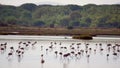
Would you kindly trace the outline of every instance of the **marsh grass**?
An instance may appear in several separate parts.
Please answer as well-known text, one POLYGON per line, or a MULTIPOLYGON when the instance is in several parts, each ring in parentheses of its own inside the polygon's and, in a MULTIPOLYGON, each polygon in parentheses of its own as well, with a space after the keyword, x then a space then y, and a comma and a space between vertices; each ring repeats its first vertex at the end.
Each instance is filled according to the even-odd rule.
POLYGON ((77 28, 73 29, 61 28, 46 28, 32 27, 0 27, 0 35, 15 35, 13 34, 18 35, 79 35, 83 34, 88 35, 93 35, 91 36, 96 35, 120 35, 120 29, 114 28, 77 28))

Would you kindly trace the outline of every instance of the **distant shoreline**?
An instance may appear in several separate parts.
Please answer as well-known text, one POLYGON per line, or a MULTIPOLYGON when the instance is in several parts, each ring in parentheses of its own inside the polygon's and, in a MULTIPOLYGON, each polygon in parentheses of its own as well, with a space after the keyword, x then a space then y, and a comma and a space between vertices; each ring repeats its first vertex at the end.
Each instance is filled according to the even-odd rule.
POLYGON ((95 36, 101 36, 101 35, 105 36, 109 35, 114 36, 120 36, 120 29, 114 28, 77 28, 73 29, 59 28, 45 28, 31 27, 0 27, 0 35, 51 35, 55 36, 58 35, 58 36, 62 35, 65 36, 63 35, 67 36, 78 35, 85 34, 95 36))

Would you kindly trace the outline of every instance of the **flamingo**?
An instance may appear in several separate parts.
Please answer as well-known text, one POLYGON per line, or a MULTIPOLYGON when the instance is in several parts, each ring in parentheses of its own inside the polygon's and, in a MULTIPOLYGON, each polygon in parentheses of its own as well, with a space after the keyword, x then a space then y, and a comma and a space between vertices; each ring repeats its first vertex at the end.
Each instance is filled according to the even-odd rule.
POLYGON ((11 52, 8 53, 8 58, 14 54, 11 52))
POLYGON ((45 60, 43 59, 41 59, 41 64, 45 63, 45 60))
POLYGON ((59 51, 55 51, 56 57, 58 52, 59 51))
POLYGON ((105 55, 108 57, 109 55, 110 54, 105 55))
POLYGON ((117 56, 117 53, 114 52, 113 55, 116 56, 117 56))

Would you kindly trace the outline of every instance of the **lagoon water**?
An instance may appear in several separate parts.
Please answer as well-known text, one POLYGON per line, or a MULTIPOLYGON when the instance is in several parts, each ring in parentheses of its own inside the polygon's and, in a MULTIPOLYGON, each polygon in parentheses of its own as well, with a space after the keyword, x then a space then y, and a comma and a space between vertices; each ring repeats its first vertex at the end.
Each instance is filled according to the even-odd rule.
POLYGON ((93 40, 79 40, 73 39, 69 36, 31 36, 25 35, 27 36, 17 35, 0 35, 0 44, 7 42, 7 47, 3 54, 1 50, 0 51, 0 68, 120 68, 120 52, 116 51, 119 50, 120 50, 120 47, 116 47, 114 51, 113 47, 117 44, 120 45, 120 37, 94 37, 93 40), (10 47, 13 46, 15 50, 17 49, 19 45, 22 46, 24 46, 24 44, 18 44, 19 42, 23 42, 27 43, 29 40, 31 43, 31 44, 29 44, 29 47, 25 48, 25 50, 24 54, 20 60, 18 58, 15 52, 15 51, 14 51, 12 56, 8 57, 8 53, 10 52, 10 47), (64 54, 69 53, 72 51, 73 51, 77 54, 80 50, 84 50, 84 52, 80 55, 78 55, 71 54, 71 56, 67 57, 60 56, 59 53, 56 56, 55 51, 61 52, 64 54), (90 49, 92 50, 87 53, 85 52, 87 43, 88 44, 88 48, 92 48, 90 49), (42 60, 41 54, 43 54, 43 58, 45 61, 45 63, 43 64, 41 64, 41 58, 42 60), (108 51, 107 46, 109 44, 111 44, 110 51, 108 51), (33 46, 30 45, 35 42, 38 42, 33 46), (68 49, 61 49, 61 47, 65 47, 68 49), (73 50, 70 48, 71 46, 74 47, 74 50, 73 50), (52 45, 53 45, 52 49, 48 48, 52 45), (114 52, 118 54, 117 55, 113 55, 114 52), (100 51, 101 47, 104 50, 102 51, 100 51), (109 56, 108 57, 105 55, 109 54, 109 56), (80 45, 78 45, 76 44, 80 43, 80 45), (48 49, 48 51, 45 50, 48 49), (96 52, 94 51, 95 49, 96 51, 96 52), (89 57, 86 56, 90 55, 89 56, 89 57), (79 46, 79 48, 77 47, 79 46), (101 46, 100 45, 101 43, 101 46))

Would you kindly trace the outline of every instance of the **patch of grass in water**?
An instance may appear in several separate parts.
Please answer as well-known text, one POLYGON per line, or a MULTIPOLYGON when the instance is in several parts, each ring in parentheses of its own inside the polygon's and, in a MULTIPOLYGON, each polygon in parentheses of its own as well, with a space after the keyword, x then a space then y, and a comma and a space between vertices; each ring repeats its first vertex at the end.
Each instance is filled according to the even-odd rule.
POLYGON ((90 35, 75 35, 71 38, 75 39, 79 39, 88 40, 92 40, 94 38, 90 35))

